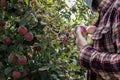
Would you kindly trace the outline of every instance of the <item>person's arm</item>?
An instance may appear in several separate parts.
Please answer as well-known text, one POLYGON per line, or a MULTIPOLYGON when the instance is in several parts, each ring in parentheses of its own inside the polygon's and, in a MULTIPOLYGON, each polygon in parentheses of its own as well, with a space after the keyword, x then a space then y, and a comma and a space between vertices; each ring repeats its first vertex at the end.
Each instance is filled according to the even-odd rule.
POLYGON ((99 52, 91 47, 92 46, 85 46, 82 50, 80 54, 79 55, 79 59, 78 57, 79 61, 79 64, 85 68, 94 70, 96 72, 100 71, 111 72, 115 72, 120 71, 120 54, 118 53, 108 54, 110 53, 104 52, 99 52))
POLYGON ((107 72, 116 72, 120 71, 120 7, 117 11, 114 25, 113 26, 116 43, 117 47, 117 53, 101 52, 100 52, 95 49, 91 47, 93 46, 88 45, 84 46, 79 54, 78 61, 81 66, 87 69, 91 69, 95 71, 96 72, 100 71, 107 72))

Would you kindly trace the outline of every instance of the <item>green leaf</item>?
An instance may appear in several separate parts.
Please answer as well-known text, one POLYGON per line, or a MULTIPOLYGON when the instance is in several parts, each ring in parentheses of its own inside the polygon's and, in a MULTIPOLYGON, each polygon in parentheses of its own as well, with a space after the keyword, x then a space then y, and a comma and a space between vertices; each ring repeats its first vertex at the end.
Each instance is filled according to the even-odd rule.
POLYGON ((7 67, 4 72, 7 76, 13 69, 14 68, 8 67, 7 67))
POLYGON ((22 18, 19 25, 21 25, 19 26, 26 25, 27 21, 27 20, 23 18, 23 20, 22 18))
POLYGON ((29 0, 25 0, 26 4, 28 5, 29 4, 29 0))

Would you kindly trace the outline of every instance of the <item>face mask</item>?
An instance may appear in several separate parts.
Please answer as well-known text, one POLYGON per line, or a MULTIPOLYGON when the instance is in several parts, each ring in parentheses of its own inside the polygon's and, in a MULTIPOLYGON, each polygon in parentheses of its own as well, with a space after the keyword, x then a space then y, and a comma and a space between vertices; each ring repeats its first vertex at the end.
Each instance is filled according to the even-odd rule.
POLYGON ((93 0, 85 0, 85 1, 89 8, 92 8, 92 4, 93 0))

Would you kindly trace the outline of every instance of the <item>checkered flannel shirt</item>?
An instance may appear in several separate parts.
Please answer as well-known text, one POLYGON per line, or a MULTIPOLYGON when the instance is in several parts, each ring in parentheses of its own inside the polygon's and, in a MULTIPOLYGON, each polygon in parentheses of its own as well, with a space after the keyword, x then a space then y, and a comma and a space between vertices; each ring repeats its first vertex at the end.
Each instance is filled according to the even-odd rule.
POLYGON ((81 67, 85 68, 87 71, 87 80, 120 80, 120 0, 102 0, 102 1, 99 6, 99 17, 95 25, 97 28, 96 32, 93 34, 92 38, 94 42, 93 45, 87 45, 83 47, 78 56, 78 61, 81 67))

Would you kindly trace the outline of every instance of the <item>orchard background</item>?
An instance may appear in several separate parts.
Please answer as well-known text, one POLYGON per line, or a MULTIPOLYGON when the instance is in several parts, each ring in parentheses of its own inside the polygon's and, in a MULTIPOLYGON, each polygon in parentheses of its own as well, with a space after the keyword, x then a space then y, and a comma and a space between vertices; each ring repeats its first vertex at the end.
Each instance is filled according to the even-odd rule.
POLYGON ((0 0, 0 80, 83 80, 84 78, 84 70, 81 69, 77 62, 78 50, 75 44, 74 39, 72 39, 72 29, 78 24, 83 23, 87 25, 93 24, 96 19, 96 15, 89 10, 88 9, 85 4, 83 0, 0 0), (73 1, 71 2, 75 4, 68 4, 69 1, 73 1))

